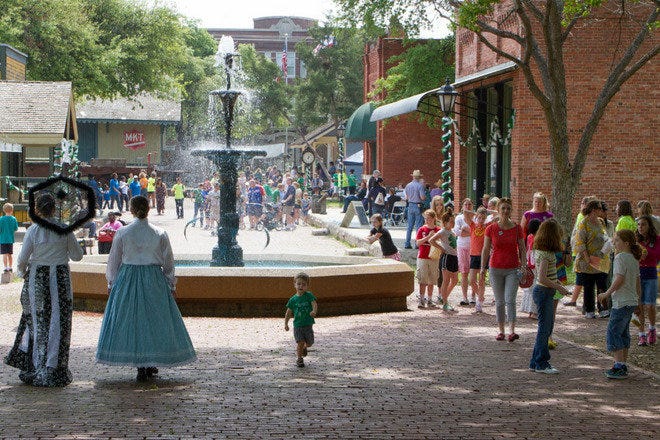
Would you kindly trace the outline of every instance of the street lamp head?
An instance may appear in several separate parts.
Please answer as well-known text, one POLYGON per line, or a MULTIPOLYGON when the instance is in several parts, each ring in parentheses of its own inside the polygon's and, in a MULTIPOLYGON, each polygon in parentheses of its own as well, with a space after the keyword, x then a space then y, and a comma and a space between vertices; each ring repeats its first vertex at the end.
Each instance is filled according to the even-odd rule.
POLYGON ((338 139, 339 138, 343 138, 346 130, 346 127, 344 123, 340 123, 336 130, 338 139))
POLYGON ((437 92, 440 106, 442 112, 446 115, 448 115, 453 112, 453 109, 458 93, 451 84, 448 76, 446 79, 446 84, 437 92))

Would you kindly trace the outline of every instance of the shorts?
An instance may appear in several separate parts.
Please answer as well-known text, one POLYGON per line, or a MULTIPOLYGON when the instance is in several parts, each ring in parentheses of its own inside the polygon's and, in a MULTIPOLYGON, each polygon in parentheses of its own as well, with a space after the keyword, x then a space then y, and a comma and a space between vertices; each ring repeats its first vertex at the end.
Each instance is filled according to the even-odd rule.
POLYGON ((263 209, 262 205, 258 204, 248 204, 247 209, 247 214, 250 216, 254 216, 259 217, 263 214, 263 209))
POLYGON ((469 268, 471 269, 480 270, 481 268, 481 256, 479 255, 475 256, 471 255, 470 258, 470 263, 469 268))
POLYGON ((642 304, 655 305, 657 300, 658 282, 657 277, 652 279, 641 279, 641 290, 642 294, 641 301, 642 304))
POLYGON ((457 247, 458 265, 458 271, 462 273, 469 272, 470 256, 470 251, 469 247, 457 247))
POLYGON ((629 328, 632 315, 636 307, 634 306, 624 306, 618 309, 612 308, 611 310, 606 337, 606 345, 609 352, 617 351, 622 349, 629 348, 631 339, 630 336, 629 328))
POLYGON ((578 286, 584 286, 585 282, 585 274, 580 272, 576 272, 575 274, 576 276, 575 281, 575 285, 578 286))
POLYGON ((0 244, 0 254, 13 254, 13 243, 2 243, 4 244, 0 244))
POLYGON ((309 346, 313 345, 314 341, 314 336, 313 325, 308 325, 310 326, 294 327, 293 332, 294 338, 297 343, 301 342, 305 342, 309 346))
POLYGON ((418 258, 416 263, 417 271, 417 277, 419 284, 434 285, 437 281, 439 272, 439 268, 437 260, 418 258))
POLYGON ((459 271, 459 264, 458 257, 454 255, 446 254, 444 259, 442 269, 450 272, 455 273, 459 271))
POLYGON ((286 215, 291 215, 293 212, 293 205, 285 205, 283 206, 282 207, 282 213, 286 215))

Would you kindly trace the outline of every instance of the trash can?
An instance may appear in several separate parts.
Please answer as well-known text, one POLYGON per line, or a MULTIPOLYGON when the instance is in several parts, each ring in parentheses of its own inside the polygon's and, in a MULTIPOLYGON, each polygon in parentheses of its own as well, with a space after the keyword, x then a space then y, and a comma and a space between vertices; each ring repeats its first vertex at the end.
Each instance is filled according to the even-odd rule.
POLYGON ((321 214, 326 215, 326 195, 312 195, 311 209, 312 213, 317 214, 321 214))

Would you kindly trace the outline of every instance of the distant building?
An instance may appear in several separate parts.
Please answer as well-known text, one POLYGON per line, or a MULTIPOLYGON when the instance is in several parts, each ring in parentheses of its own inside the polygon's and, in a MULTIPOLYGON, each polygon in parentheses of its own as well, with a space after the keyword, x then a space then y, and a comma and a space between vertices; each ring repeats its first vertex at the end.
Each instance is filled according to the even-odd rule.
POLYGON ((117 159, 127 165, 147 167, 159 165, 163 158, 163 153, 174 149, 176 142, 174 130, 167 130, 181 123, 181 103, 176 101, 158 99, 146 93, 132 99, 120 98, 111 101, 101 100, 87 101, 77 105, 76 113, 79 130, 79 161, 90 163, 117 159))
MULTIPOLYGON (((0 120, 0 175, 11 177, 14 185, 25 186, 27 181, 22 177, 45 177, 52 173, 54 147, 59 145, 64 137, 69 140, 77 140, 77 131, 72 84, 68 82, 26 81, 26 69, 27 55, 6 44, 0 44, 0 101, 2 108, 2 116, 0 120)), ((6 183, 3 178, 0 182, 0 191, 3 198, 7 196, 6 183)))
POLYGON ((287 47, 287 79, 293 79, 299 77, 306 78, 306 70, 303 62, 296 57, 295 45, 300 42, 307 42, 311 44, 312 40, 308 32, 309 28, 317 25, 317 21, 310 18, 278 16, 262 17, 253 19, 254 29, 217 28, 206 29, 218 42, 223 35, 231 36, 237 44, 249 44, 254 46, 256 51, 263 54, 274 62, 282 69, 282 56, 285 46, 285 40, 287 47))

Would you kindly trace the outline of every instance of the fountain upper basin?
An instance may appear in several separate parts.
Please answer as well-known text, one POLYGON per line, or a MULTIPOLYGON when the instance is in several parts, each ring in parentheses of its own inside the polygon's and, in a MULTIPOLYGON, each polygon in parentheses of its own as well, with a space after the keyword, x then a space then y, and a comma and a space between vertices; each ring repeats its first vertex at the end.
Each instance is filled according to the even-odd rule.
MULTIPOLYGON (((282 255, 268 257, 269 260, 321 264, 313 267, 285 268, 233 267, 177 267, 177 303, 184 316, 218 316, 241 317, 283 316, 286 302, 295 291, 293 285, 293 276, 303 270, 311 276, 310 289, 319 300, 319 315, 337 315, 397 311, 406 310, 406 298, 414 289, 414 273, 408 265, 392 260, 367 257, 334 257, 314 255, 282 255)), ((75 310, 103 312, 108 296, 105 275, 107 255, 85 256, 84 262, 70 263, 75 310)), ((209 261, 209 255, 177 255, 177 260, 209 261)), ((259 260, 259 255, 245 255, 246 263, 259 260)))

